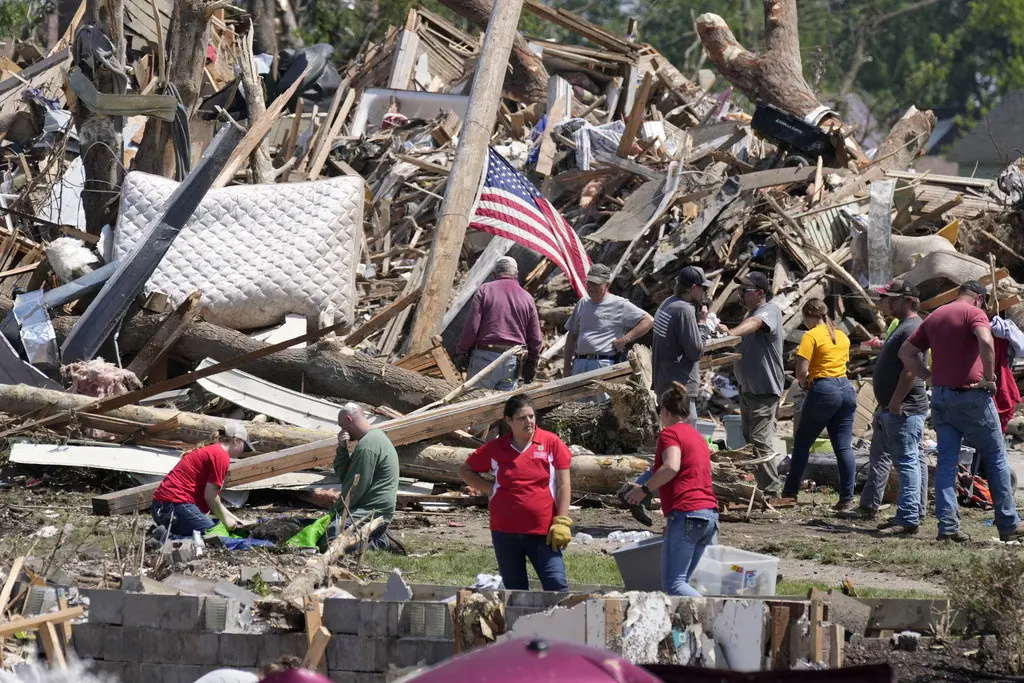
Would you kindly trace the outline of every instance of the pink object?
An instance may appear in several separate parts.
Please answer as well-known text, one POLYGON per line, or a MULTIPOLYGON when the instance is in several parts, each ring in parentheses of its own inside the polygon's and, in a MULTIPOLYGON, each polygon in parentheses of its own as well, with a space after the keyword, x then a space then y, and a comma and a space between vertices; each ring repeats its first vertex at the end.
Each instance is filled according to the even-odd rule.
POLYGON ((457 354, 467 354, 476 346, 502 346, 527 345, 529 357, 538 358, 541 352, 543 341, 536 305, 531 295, 512 277, 503 277, 480 286, 472 300, 467 318, 457 348, 457 354))
POLYGON ((478 649, 442 663, 424 672, 402 680, 402 683, 450 683, 454 681, 472 681, 476 683, 525 683, 545 681, 564 683, 661 683, 661 679, 606 650, 570 643, 541 639, 516 639, 478 649))
POLYGON ((932 350, 932 386, 959 388, 966 387, 981 380, 983 375, 978 340, 974 333, 975 328, 990 328, 988 317, 982 309, 962 301, 955 301, 938 308, 928 315, 907 341, 921 351, 932 350))
POLYGON ((330 679, 316 672, 303 669, 289 669, 277 673, 262 679, 264 683, 332 683, 330 679))

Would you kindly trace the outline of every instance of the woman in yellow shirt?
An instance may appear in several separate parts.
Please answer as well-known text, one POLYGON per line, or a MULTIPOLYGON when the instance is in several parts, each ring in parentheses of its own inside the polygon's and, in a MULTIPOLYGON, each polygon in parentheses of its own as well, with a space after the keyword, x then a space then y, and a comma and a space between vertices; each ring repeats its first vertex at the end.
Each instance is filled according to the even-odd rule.
POLYGON ((796 497, 806 468, 811 447, 823 429, 827 430, 839 465, 840 500, 835 509, 844 510, 852 508, 854 500, 855 464, 852 448, 852 431, 858 396, 853 386, 846 377, 850 346, 849 338, 830 321, 826 304, 820 299, 809 299, 802 308, 804 326, 809 330, 803 335, 796 353, 796 375, 798 383, 807 393, 795 433, 790 468, 783 491, 785 497, 796 497))

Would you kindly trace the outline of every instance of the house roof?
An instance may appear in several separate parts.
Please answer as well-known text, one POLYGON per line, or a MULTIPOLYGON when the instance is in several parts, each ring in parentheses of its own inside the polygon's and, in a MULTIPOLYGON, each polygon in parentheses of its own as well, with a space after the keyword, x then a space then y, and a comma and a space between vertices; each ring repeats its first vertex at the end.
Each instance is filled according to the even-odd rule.
POLYGON ((1024 155, 1024 91, 1016 91, 1008 94, 962 138, 956 143, 947 155, 948 159, 961 163, 975 163, 989 165, 1006 165, 1024 155))

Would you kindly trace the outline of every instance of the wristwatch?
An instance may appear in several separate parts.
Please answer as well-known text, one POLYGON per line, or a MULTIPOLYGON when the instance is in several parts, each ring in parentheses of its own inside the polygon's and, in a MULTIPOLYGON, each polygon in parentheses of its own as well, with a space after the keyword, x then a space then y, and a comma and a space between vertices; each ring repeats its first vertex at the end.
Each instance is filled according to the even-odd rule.
POLYGON ((650 490, 646 484, 641 484, 640 487, 642 491, 643 491, 645 495, 650 495, 651 491, 650 490))

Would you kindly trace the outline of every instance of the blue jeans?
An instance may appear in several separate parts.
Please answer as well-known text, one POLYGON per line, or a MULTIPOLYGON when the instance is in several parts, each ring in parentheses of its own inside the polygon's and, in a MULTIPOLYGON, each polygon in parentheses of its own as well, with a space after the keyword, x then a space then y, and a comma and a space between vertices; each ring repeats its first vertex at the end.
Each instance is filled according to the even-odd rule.
MULTIPOLYGON (((576 358, 572 364, 572 376, 591 371, 609 367, 613 365, 614 361, 610 359, 586 359, 576 358)), ((576 402, 585 403, 606 401, 611 398, 606 392, 586 395, 577 399, 576 402)))
MULTIPOLYGON (((518 387, 518 361, 514 355, 508 358, 499 366, 493 370, 476 385, 481 388, 507 391, 512 391, 518 387)), ((471 378, 477 375, 488 365, 501 356, 502 352, 476 349, 471 352, 469 367, 467 373, 467 378, 471 378)))
POLYGON ((810 449, 823 429, 827 430, 839 465, 840 501, 848 501, 854 498, 855 470, 855 461, 852 450, 852 434, 854 418, 857 406, 857 394, 852 384, 845 378, 819 378, 814 380, 807 394, 795 434, 790 468, 783 491, 783 496, 795 496, 799 490, 809 457, 810 449))
POLYGON ((505 588, 509 590, 530 590, 526 566, 527 558, 532 564, 545 591, 569 591, 562 551, 553 551, 546 541, 546 534, 517 534, 492 531, 492 542, 499 569, 505 588))
POLYGON ((193 532, 197 530, 204 533, 215 526, 216 522, 203 512, 194 503, 172 503, 157 501, 153 501, 150 508, 152 518, 156 524, 169 529, 172 536, 191 537, 193 532))
POLYGON ((955 391, 947 387, 933 387, 932 392, 932 418, 937 437, 938 447, 935 481, 935 503, 940 535, 951 535, 959 530, 958 506, 956 490, 956 480, 962 442, 966 439, 975 449, 987 468, 989 486, 994 505, 995 524, 1001 533, 1008 533, 1014 530, 1020 522, 1010 484, 1009 465, 997 412, 991 395, 982 390, 955 391))
POLYGON ((673 511, 667 517, 663 543, 661 564, 663 590, 670 595, 683 596, 700 596, 701 594, 688 583, 707 545, 715 545, 717 541, 718 513, 714 508, 689 512, 673 511))
POLYGON ((885 445, 899 479, 899 489, 896 514, 894 520, 898 525, 918 526, 926 513, 928 480, 927 466, 920 451, 926 415, 894 415, 887 412, 879 413, 878 423, 885 441, 885 445))

